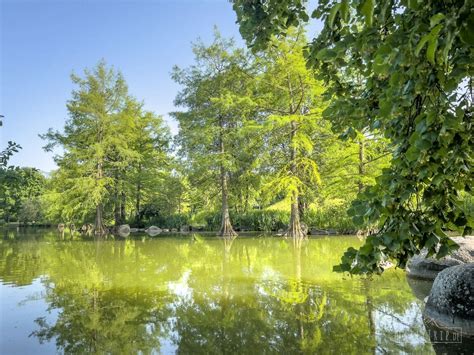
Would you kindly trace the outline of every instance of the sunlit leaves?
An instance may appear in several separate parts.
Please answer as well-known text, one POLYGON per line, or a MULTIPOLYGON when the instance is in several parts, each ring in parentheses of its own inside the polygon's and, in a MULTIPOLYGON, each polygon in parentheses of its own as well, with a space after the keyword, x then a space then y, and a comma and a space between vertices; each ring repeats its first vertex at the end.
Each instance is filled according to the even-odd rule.
POLYGON ((373 21, 373 17, 375 4, 375 0, 364 0, 364 2, 363 2, 360 10, 362 14, 363 14, 365 18, 365 22, 367 26, 372 26, 373 21))
MULTIPOLYGON (((62 152, 54 158, 59 168, 52 176, 51 186, 46 198, 49 202, 47 214, 56 221, 60 220, 81 222, 85 220, 91 221, 95 209, 100 205, 108 208, 117 203, 118 189, 124 194, 132 181, 133 169, 139 165, 156 158, 156 163, 163 162, 163 153, 166 149, 167 130, 163 128, 161 118, 142 110, 143 104, 139 103, 128 94, 128 88, 122 75, 113 68, 107 66, 102 60, 95 68, 84 70, 83 76, 71 75, 75 87, 67 104, 69 117, 62 132, 49 131, 41 137, 47 141, 45 149, 51 152, 56 146, 61 148, 62 152)), ((155 164, 148 164, 149 172, 156 172, 155 164)))

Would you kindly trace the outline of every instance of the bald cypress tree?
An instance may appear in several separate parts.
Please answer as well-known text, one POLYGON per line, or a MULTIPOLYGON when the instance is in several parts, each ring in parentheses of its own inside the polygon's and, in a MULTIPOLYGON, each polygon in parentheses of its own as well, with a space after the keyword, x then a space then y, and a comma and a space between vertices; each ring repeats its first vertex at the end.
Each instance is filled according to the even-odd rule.
POLYGON ((249 63, 246 53, 241 49, 236 49, 232 40, 226 40, 216 33, 213 43, 207 46, 202 43, 195 44, 193 48, 195 56, 195 64, 186 69, 175 68, 173 75, 174 80, 183 86, 176 98, 175 103, 187 110, 174 113, 174 117, 178 120, 180 128, 179 139, 181 150, 192 173, 190 177, 192 184, 207 185, 208 189, 217 190, 221 197, 221 226, 219 235, 226 237, 231 237, 236 235, 231 222, 229 212, 229 178, 231 171, 235 168, 236 158, 236 138, 246 119, 250 114, 252 109, 252 101, 250 95, 252 77, 249 73, 249 63))
POLYGON ((95 209, 95 233, 102 236, 106 231, 104 220, 104 206, 109 201, 116 170, 123 166, 125 160, 133 158, 134 154, 128 145, 130 132, 125 125, 128 93, 128 89, 122 74, 110 68, 102 60, 93 70, 86 69, 83 76, 72 75, 71 78, 76 87, 72 92, 72 96, 67 105, 69 116, 65 124, 63 132, 50 130, 41 137, 47 141, 45 150, 50 151, 56 146, 62 147, 62 153, 55 156, 55 161, 58 165, 60 172, 62 185, 60 189, 61 195, 61 202, 65 205, 75 205, 65 209, 71 211, 71 218, 80 211, 95 209))

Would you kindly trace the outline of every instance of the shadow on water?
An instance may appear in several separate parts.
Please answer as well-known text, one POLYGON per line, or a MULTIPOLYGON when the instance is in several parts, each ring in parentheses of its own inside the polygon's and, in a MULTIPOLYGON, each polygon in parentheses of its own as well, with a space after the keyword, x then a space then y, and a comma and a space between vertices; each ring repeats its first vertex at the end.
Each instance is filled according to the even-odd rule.
MULTIPOLYGON (((42 289, 40 298, 49 306, 46 314, 36 318, 33 330, 29 323, 7 330, 13 334, 22 331, 43 343, 54 343, 58 351, 70 353, 149 353, 154 351, 188 353, 371 353, 434 353, 433 347, 421 316, 421 303, 412 292, 402 271, 392 270, 370 281, 357 278, 347 278, 332 272, 332 267, 346 248, 361 243, 354 237, 321 238, 305 241, 300 247, 280 238, 256 237, 225 239, 198 235, 149 237, 142 235, 132 238, 58 239, 57 230, 4 235, 0 243, 0 277, 3 287, 27 287, 39 279, 42 289)), ((5 317, 16 316, 14 310, 5 310, 5 317)))

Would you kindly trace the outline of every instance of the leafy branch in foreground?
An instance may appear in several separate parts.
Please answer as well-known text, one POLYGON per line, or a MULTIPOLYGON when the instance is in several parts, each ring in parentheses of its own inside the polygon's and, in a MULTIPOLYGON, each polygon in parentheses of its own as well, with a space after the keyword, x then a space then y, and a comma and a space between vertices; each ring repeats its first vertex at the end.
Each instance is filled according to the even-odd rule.
MULTIPOLYGON (((382 273, 384 260, 391 259, 403 268, 409 258, 426 248, 429 256, 443 257, 457 246, 446 235, 445 230, 457 230, 465 235, 471 233, 474 222, 472 215, 466 214, 462 206, 461 195, 471 195, 474 178, 472 167, 474 140, 472 120, 474 44, 472 29, 474 25, 473 5, 471 1, 400 1, 346 0, 340 1, 322 0, 311 16, 324 20, 324 28, 308 47, 307 56, 308 64, 316 69, 329 88, 325 91, 332 101, 323 114, 331 120, 335 129, 352 131, 379 130, 390 140, 394 151, 390 168, 385 169, 374 187, 367 188, 349 210, 358 223, 377 222, 380 230, 367 238, 365 244, 358 250, 352 248, 348 250, 335 270, 353 273, 382 273), (358 77, 362 90, 352 79, 358 77)), ((271 8, 266 1, 241 1, 233 1, 243 36, 255 49, 263 48, 270 35, 283 35, 291 25, 307 22, 310 18, 304 10, 304 1, 298 0, 279 1, 278 7, 271 8)))
POLYGON ((18 144, 14 142, 10 141, 7 143, 7 147, 4 150, 0 152, 0 166, 2 167, 6 167, 8 163, 9 160, 13 154, 19 151, 22 147, 18 144))

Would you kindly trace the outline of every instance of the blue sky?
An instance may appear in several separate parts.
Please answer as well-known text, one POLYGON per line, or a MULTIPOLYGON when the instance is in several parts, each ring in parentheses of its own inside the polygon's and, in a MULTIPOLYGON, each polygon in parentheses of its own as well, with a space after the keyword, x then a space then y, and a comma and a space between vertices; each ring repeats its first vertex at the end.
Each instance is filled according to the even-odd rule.
POLYGON ((44 143, 38 136, 49 128, 62 129, 67 113, 65 105, 73 87, 69 77, 72 72, 81 73, 84 67, 92 67, 102 58, 122 71, 129 86, 131 94, 145 102, 145 108, 163 115, 175 134, 178 126, 166 114, 174 109, 173 100, 179 88, 169 77, 173 65, 186 66, 191 64, 193 60, 190 43, 199 37, 208 43, 212 38, 214 24, 218 27, 223 35, 236 37, 237 43, 242 44, 231 3, 225 0, 0 0, 1 51, 0 92, 0 114, 6 115, 1 130, 0 148, 5 147, 7 140, 14 140, 24 148, 12 158, 11 164, 35 167, 47 172, 56 168, 51 154, 41 150, 44 143))

